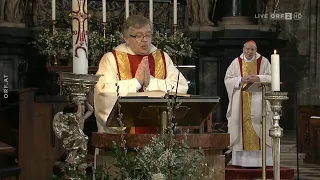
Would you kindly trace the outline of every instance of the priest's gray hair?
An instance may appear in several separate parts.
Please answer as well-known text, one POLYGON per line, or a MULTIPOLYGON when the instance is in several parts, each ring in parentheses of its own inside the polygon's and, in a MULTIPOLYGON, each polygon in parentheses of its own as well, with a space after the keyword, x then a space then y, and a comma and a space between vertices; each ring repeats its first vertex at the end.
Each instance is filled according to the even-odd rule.
POLYGON ((124 37, 129 37, 131 33, 131 28, 141 28, 141 27, 146 25, 150 25, 151 31, 153 29, 151 21, 143 16, 139 15, 132 15, 127 18, 122 27, 122 33, 124 37))
MULTIPOLYGON (((251 43, 250 41, 247 42, 243 45, 243 48, 246 48, 246 46, 247 44, 251 43)), ((257 50, 257 46, 255 45, 255 50, 257 50)), ((252 43, 253 44, 253 43, 252 43)))

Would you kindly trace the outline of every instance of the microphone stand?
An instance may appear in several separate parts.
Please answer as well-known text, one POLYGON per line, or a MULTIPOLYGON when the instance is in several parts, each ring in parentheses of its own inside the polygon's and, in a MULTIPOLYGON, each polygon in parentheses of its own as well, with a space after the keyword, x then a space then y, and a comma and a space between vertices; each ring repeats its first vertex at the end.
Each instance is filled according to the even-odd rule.
POLYGON ((179 68, 178 70, 179 66, 177 63, 178 74, 176 86, 176 91, 175 93, 176 97, 178 93, 179 79, 180 75, 180 71, 179 68))
MULTIPOLYGON (((299 128, 298 125, 298 121, 297 114, 298 116, 297 110, 298 112, 297 105, 298 100, 297 93, 298 89, 297 84, 296 82, 292 84, 294 84, 294 119, 296 123, 296 154, 297 171, 297 180, 299 180, 299 145, 298 136, 299 138, 298 133, 299 128)), ((292 69, 294 74, 294 78, 293 79, 297 80, 297 74, 296 70, 292 65, 288 64, 286 65, 292 69)))
MULTIPOLYGON (((175 115, 176 105, 178 90, 180 75, 180 70, 178 68, 179 68, 179 64, 177 63, 176 64, 178 70, 178 73, 176 87, 176 91, 174 97, 174 101, 173 105, 172 116, 173 116, 172 121, 171 123, 173 124, 172 129, 173 132, 175 132, 176 125, 175 122, 175 115)), ((175 59, 176 60, 176 57, 174 57, 175 59)), ((176 62, 178 61, 174 61, 176 62)))

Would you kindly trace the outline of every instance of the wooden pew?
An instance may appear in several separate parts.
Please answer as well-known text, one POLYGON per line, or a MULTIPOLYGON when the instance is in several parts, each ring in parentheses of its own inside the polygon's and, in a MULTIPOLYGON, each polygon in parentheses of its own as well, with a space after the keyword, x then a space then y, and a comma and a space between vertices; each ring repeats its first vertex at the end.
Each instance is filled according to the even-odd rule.
POLYGON ((13 156, 16 150, 14 147, 12 147, 5 143, 0 141, 0 179, 4 180, 9 179, 19 179, 20 171, 21 173, 21 168, 15 165, 11 165, 10 160, 10 156, 13 156))
POLYGON ((320 164, 320 124, 320 117, 311 116, 309 122, 309 130, 310 142, 307 147, 306 145, 305 148, 305 154, 306 152, 305 162, 317 164, 320 164))
POLYGON ((67 97, 61 96, 35 96, 36 89, 26 89, 20 91, 19 96, 19 165, 21 168, 21 173, 20 180, 27 180, 36 179, 43 180, 50 179, 53 174, 53 166, 55 161, 63 154, 64 150, 62 146, 62 142, 56 138, 52 128, 52 121, 54 114, 62 110, 65 105, 69 102, 67 97))
POLYGON ((311 141, 310 132, 310 117, 313 116, 320 116, 320 106, 315 106, 311 105, 309 106, 299 106, 298 109, 298 135, 299 153, 306 153, 308 150, 310 146, 311 141))

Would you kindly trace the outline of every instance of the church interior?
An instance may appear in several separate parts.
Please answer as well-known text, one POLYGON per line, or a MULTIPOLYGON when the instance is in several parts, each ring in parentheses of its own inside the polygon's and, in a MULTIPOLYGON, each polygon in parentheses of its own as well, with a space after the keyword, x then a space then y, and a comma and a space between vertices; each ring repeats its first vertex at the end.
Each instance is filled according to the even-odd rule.
MULTIPOLYGON (((120 159, 111 167, 116 169, 113 173, 121 173, 122 168, 136 167, 137 159, 131 161, 126 155, 127 151, 132 153, 137 148, 147 151, 144 147, 152 147, 157 148, 157 144, 147 144, 162 140, 149 133, 139 137, 126 131, 126 135, 99 133, 94 112, 86 118, 78 136, 73 137, 80 141, 77 148, 86 150, 72 155, 74 147, 68 147, 59 128, 71 131, 71 122, 67 127, 55 122, 58 112, 77 111, 70 105, 71 95, 87 96, 88 102, 93 106, 93 88, 96 82, 99 62, 103 55, 122 43, 121 26, 129 15, 142 15, 150 20, 153 25, 152 44, 170 55, 176 67, 187 80, 189 88, 187 94, 191 94, 189 101, 187 97, 181 97, 181 119, 178 124, 182 133, 174 135, 179 143, 186 133, 188 149, 203 149, 204 159, 198 158, 199 163, 206 166, 199 169, 202 179, 227 180, 235 179, 252 180, 261 179, 292 180, 297 179, 308 180, 320 178, 320 129, 320 98, 319 94, 320 84, 320 7, 319 0, 142 0, 0 0, 0 90, 1 94, 0 109, 0 179, 40 180, 53 179, 93 179, 97 170, 96 164, 109 162, 112 152, 120 159), (257 47, 257 51, 271 62, 275 49, 280 61, 279 67, 280 89, 275 94, 267 93, 272 111, 279 114, 280 120, 272 119, 283 134, 278 137, 273 137, 279 159, 273 158, 276 165, 257 168, 244 168, 231 165, 230 140, 228 129, 228 120, 226 116, 229 100, 225 84, 225 75, 230 63, 242 53, 244 44, 249 41, 254 41, 257 47), (84 48, 88 52, 85 66, 75 60, 77 48, 84 48), (75 47, 77 33, 83 33, 85 47, 75 47), (85 67, 85 73, 73 74, 77 68, 85 67), (116 143, 120 143, 119 150, 112 151, 116 143), (72 174, 81 171, 83 176, 72 174), (76 168, 72 165, 81 161, 76 168), (101 154, 96 155, 97 148, 101 154)), ((142 106, 157 107, 159 102, 125 98, 117 100, 118 109, 114 108, 112 112, 114 117, 110 121, 120 127, 117 116, 123 116, 124 125, 138 123, 134 118, 158 113, 160 108, 146 109, 142 106), (130 102, 136 102, 135 106, 129 107, 130 102)), ((171 111, 177 114, 176 96, 169 96, 171 111)), ((156 169, 157 165, 142 154, 137 153, 143 161, 156 169)), ((148 126, 163 126, 163 118, 156 115, 157 123, 144 123, 148 126)), ((192 160, 185 158, 180 161, 190 163, 190 173, 197 157, 193 155, 192 160)), ((152 180, 169 178, 160 173, 152 175, 152 180)), ((177 166, 175 171, 188 171, 183 166, 177 166)), ((175 170, 168 165, 168 174, 175 170)), ((179 148, 172 146, 173 151, 179 152, 179 148)), ((269 128, 264 133, 269 137, 269 128)), ((180 175, 170 179, 180 179, 180 175)), ((147 168, 151 174, 152 168, 147 168)), ((133 169, 131 173, 138 173, 133 169)))

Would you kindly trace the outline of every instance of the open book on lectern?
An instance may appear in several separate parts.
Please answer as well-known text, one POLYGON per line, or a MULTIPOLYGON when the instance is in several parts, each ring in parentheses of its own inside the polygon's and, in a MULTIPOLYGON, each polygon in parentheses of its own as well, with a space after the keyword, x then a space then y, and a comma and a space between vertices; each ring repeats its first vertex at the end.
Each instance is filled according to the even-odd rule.
MULTIPOLYGON (((123 97, 142 97, 157 98, 164 97, 166 94, 166 92, 157 90, 158 91, 151 91, 143 92, 129 93, 125 96, 123 97)), ((188 94, 178 93, 177 94, 178 97, 189 97, 192 95, 188 94)), ((174 96, 176 93, 174 92, 169 92, 169 96, 174 96)))
POLYGON ((271 83, 269 82, 256 82, 254 83, 249 83, 245 85, 244 86, 242 89, 242 91, 253 92, 261 92, 262 90, 262 85, 264 85, 268 87, 269 87, 271 83))

